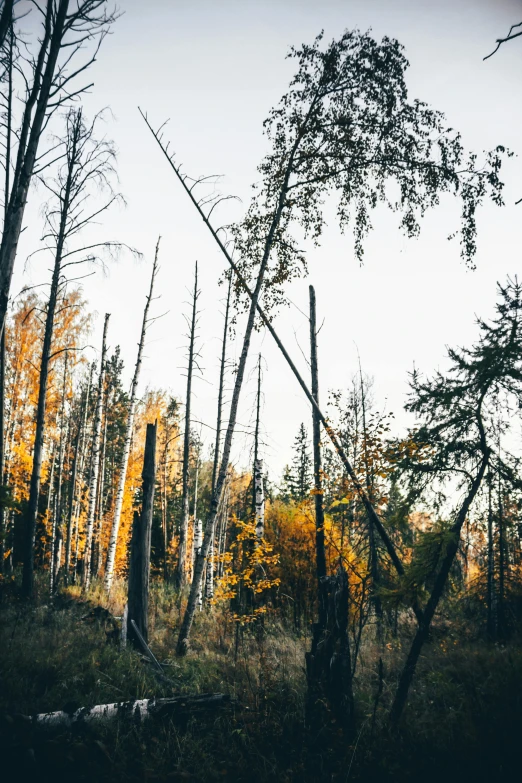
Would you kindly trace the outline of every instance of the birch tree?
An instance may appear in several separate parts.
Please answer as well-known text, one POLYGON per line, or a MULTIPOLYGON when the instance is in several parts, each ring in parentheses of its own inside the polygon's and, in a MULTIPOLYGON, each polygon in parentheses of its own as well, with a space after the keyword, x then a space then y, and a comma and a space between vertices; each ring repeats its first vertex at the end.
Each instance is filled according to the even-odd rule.
POLYGON ((158 257, 161 236, 159 237, 156 245, 149 290, 144 310, 136 362, 130 390, 122 458, 119 468, 119 475, 116 493, 114 512, 108 548, 104 584, 106 590, 110 592, 114 574, 114 568, 125 486, 133 429, 137 400, 137 392, 142 362, 142 356, 148 327, 153 319, 149 319, 149 309, 153 296, 155 279, 158 271, 158 257))
POLYGON ((95 261, 101 251, 117 249, 120 244, 113 242, 99 242, 86 247, 77 241, 78 234, 120 198, 110 188, 110 180, 114 172, 113 162, 115 153, 112 144, 106 140, 98 141, 94 135, 98 117, 88 127, 84 122, 82 109, 69 111, 66 117, 65 158, 59 166, 55 177, 40 181, 52 195, 45 213, 45 228, 41 250, 54 253, 54 264, 46 315, 40 372, 34 453, 27 517, 24 566, 22 588, 25 595, 32 594, 34 579, 34 541, 38 508, 45 428, 46 397, 51 363, 55 355, 53 351, 53 336, 55 315, 59 297, 63 296, 69 282, 65 270, 83 263, 95 261), (95 187, 102 192, 109 190, 108 200, 91 207, 92 191, 95 187))
POLYGON ((176 586, 181 590, 186 583, 187 557, 187 539, 189 519, 189 484, 190 450, 191 402, 194 364, 196 360, 195 341, 198 314, 197 309, 197 304, 200 293, 198 286, 198 270, 196 261, 194 280, 194 287, 192 295, 192 311, 189 326, 189 350, 187 370, 187 380, 185 410, 185 420, 183 454, 182 481, 182 504, 181 519, 179 531, 178 556, 176 575, 176 586))
MULTIPOLYGON (((417 236, 424 211, 437 205, 442 193, 451 193, 462 199, 461 254, 470 265, 476 250, 476 210, 486 196, 502 204, 502 183, 498 177, 504 148, 500 146, 487 156, 485 166, 477 167, 475 154, 467 157, 459 135, 445 126, 444 116, 418 101, 409 102, 405 76, 408 63, 398 42, 385 37, 380 44, 368 35, 348 30, 341 38, 322 48, 322 34, 313 43, 289 52, 299 65, 288 92, 263 124, 272 148, 259 167, 261 181, 244 221, 231 229, 241 261, 236 265, 209 221, 208 197, 197 202, 193 189, 204 180, 197 180, 190 187, 164 145, 162 149, 236 274, 237 290, 247 292, 248 318, 238 365, 222 459, 202 547, 178 643, 178 654, 185 654, 195 609, 198 586, 194 582, 201 581, 220 495, 224 485, 252 332, 261 303, 269 310, 261 319, 268 327, 271 309, 284 299, 284 285, 304 271, 304 256, 292 234, 292 228, 300 228, 311 241, 318 243, 324 226, 323 203, 330 194, 338 195, 338 218, 341 229, 353 229, 355 256, 363 259, 364 241, 371 228, 371 212, 379 203, 401 214, 400 226, 408 236, 417 236), (398 200, 389 195, 392 182, 401 193, 398 200)), ((313 404, 313 399, 272 327, 271 332, 313 404)), ((390 554, 394 546, 381 525, 378 532, 387 538, 390 554)), ((343 462, 353 481, 353 473, 346 458, 343 462)), ((393 562, 403 571, 395 552, 393 562)), ((209 210, 213 210, 219 201, 217 196, 209 210)), ((364 493, 369 514, 371 504, 364 493)))
POLYGON ((40 141, 53 116, 93 85, 80 82, 86 71, 95 61, 102 41, 116 18, 115 12, 108 10, 107 0, 48 0, 43 7, 34 2, 34 12, 41 17, 41 34, 35 56, 30 51, 19 60, 18 69, 25 87, 25 97, 20 124, 15 134, 16 146, 11 186, 7 198, 2 238, 0 245, 0 331, 3 331, 9 297, 11 282, 30 184, 34 176, 43 172, 63 151, 54 143, 39 155, 40 141))
POLYGON ((89 488, 89 498, 85 546, 83 561, 82 583, 85 590, 89 587, 91 575, 92 543, 99 480, 102 413, 107 345, 107 333, 110 314, 106 313, 104 321, 100 365, 93 430, 90 483, 89 488))
POLYGON ((85 431, 88 408, 88 402, 91 379, 90 374, 86 388, 81 391, 77 419, 77 426, 74 444, 74 450, 70 481, 66 529, 65 565, 64 570, 64 577, 65 585, 67 586, 69 579, 71 560, 71 550, 73 531, 73 525, 76 496, 76 489, 81 457, 82 455, 81 449, 83 436, 85 431))

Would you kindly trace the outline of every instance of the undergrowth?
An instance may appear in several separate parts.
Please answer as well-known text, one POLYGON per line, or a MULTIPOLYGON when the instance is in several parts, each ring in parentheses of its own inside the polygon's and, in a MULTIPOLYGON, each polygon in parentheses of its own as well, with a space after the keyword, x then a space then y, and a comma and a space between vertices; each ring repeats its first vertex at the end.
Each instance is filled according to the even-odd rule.
POLYGON ((126 585, 116 582, 109 598, 98 583, 84 597, 76 586, 62 591, 52 601, 42 598, 32 605, 19 602, 15 584, 3 584, 0 594, 0 702, 3 769, 21 779, 99 781, 248 781, 254 783, 305 781, 495 781, 511 779, 518 766, 518 740, 522 726, 522 651, 516 641, 505 647, 486 644, 464 625, 432 639, 420 664, 400 731, 391 733, 386 718, 411 632, 406 626, 383 647, 368 643, 362 648, 356 679, 357 729, 355 736, 347 739, 331 718, 316 737, 305 728, 306 681, 303 660, 309 642, 272 615, 265 618, 263 633, 255 629, 240 630, 220 609, 203 610, 197 618, 189 656, 179 659, 173 654, 182 608, 177 593, 163 584, 152 585, 150 605, 150 644, 173 684, 158 681, 151 666, 131 646, 121 650, 114 622, 92 609, 101 605, 118 618, 123 612, 126 585), (134 699, 209 692, 229 693, 234 699, 229 708, 175 720, 152 720, 140 727, 120 721, 70 730, 38 731, 15 716, 134 699), (382 695, 376 703, 379 687, 378 658, 384 661, 382 695))

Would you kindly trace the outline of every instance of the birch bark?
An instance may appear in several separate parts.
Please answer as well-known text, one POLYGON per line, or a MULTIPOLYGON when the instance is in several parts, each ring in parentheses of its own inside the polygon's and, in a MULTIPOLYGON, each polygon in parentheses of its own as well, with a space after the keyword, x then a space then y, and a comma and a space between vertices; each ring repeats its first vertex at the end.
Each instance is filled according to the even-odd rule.
POLYGON ((133 430, 134 418, 137 399, 137 391, 142 361, 143 350, 147 329, 149 323, 148 314, 153 295, 155 278, 158 270, 158 259, 160 240, 159 236, 156 246, 149 291, 144 310, 138 351, 134 374, 131 387, 123 452, 120 468, 120 472, 116 496, 114 513, 108 549, 107 560, 104 584, 106 590, 110 591, 112 585, 118 537, 129 456, 133 430))

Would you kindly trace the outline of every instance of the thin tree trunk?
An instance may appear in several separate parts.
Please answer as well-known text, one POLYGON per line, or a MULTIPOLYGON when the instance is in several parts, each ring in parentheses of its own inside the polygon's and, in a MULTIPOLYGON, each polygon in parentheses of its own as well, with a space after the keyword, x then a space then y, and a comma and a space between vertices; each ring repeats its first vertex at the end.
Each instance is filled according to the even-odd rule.
MULTIPOLYGON (((375 536, 375 527, 372 519, 368 517, 369 561, 369 567, 372 583, 372 602, 374 607, 377 623, 377 637, 381 642, 383 630, 382 623, 382 606, 380 598, 377 593, 379 582, 379 567, 377 546, 375 536)), ((361 398, 363 433, 363 457, 365 469, 366 491, 369 499, 373 504, 373 475, 370 471, 368 455, 368 437, 366 417, 366 397, 363 380, 361 363, 359 358, 359 367, 361 398)))
POLYGON ((71 548, 73 529, 73 516, 76 494, 76 489, 78 470, 80 455, 80 446, 82 435, 86 421, 89 391, 87 387, 81 401, 78 420, 78 426, 75 441, 73 462, 70 483, 70 492, 67 516, 67 527, 65 557, 65 584, 67 585, 69 581, 70 568, 71 562, 71 548))
POLYGON ((144 639, 148 643, 148 607, 151 541, 151 534, 156 473, 156 443, 157 423, 147 425, 145 448, 142 476, 142 489, 143 495, 141 513, 135 512, 134 516, 131 547, 128 592, 127 638, 139 644, 131 622, 134 621, 144 639))
MULTIPOLYGON (((239 402, 246 366, 250 344, 262 288, 273 244, 286 202, 287 192, 295 154, 301 137, 297 137, 288 160, 284 178, 266 239, 254 291, 251 294, 251 301, 242 348, 237 369, 221 463, 214 494, 211 501, 211 510, 205 527, 203 544, 197 561, 191 589, 177 643, 177 655, 184 655, 188 649, 189 636, 195 613, 198 594, 212 537, 220 497, 225 483, 237 416, 239 402)), ((238 275, 237 267, 234 271, 238 275)))
MULTIPOLYGON (((321 579, 327 576, 325 547, 322 461, 320 435, 320 427, 321 423, 317 411, 312 408, 314 473, 314 495, 316 530, 316 572, 318 583, 319 625, 324 626, 326 608, 325 599, 321 585, 321 579)), ((311 385, 311 391, 314 399, 319 405, 319 384, 317 338, 316 301, 314 286, 310 285, 309 290, 310 307, 311 385)))
POLYGON ((488 471, 488 543, 487 582, 487 633, 490 640, 496 639, 496 619, 494 609, 494 593, 495 589, 494 576, 495 561, 494 552, 494 535, 493 520, 492 497, 492 477, 491 468, 488 471))
POLYGON ((490 452, 487 448, 483 454, 478 472, 460 509, 455 522, 451 529, 452 535, 446 547, 445 553, 430 596, 423 612, 404 667, 399 682, 390 714, 390 719, 393 724, 397 724, 402 714, 419 657, 423 646, 428 637, 431 623, 445 586, 460 543, 460 535, 471 505, 479 489, 490 458, 490 452))
MULTIPOLYGON (((40 370, 38 399, 36 417, 36 430, 33 454, 33 463, 26 521, 25 542, 25 552, 22 581, 22 593, 28 598, 34 591, 34 547, 41 477, 41 471, 44 443, 46 403, 48 381, 55 313, 60 282, 62 258, 67 230, 67 222, 69 211, 69 202, 73 178, 73 163, 68 170, 65 190, 61 206, 60 223, 58 232, 54 267, 46 318, 40 370)), ((2 283, 0 279, 0 328, 2 323, 2 283)))
POLYGON ((111 589, 113 577, 117 543, 124 495, 126 477, 131 444, 136 403, 137 399, 137 389, 141 367, 143 350, 148 323, 148 313, 153 294, 155 278, 158 270, 158 257, 160 240, 159 236, 156 246, 149 291, 144 309, 142 325, 137 357, 131 388, 128 411, 123 453, 120 468, 120 472, 115 502, 114 514, 109 543, 104 584, 107 591, 111 589))
POLYGON ((199 294, 197 286, 198 278, 197 261, 195 267, 194 288, 192 302, 192 313, 190 329, 189 358, 187 372, 186 403, 185 408, 185 422, 182 479, 182 513, 179 533, 178 560, 176 574, 176 587, 181 590, 185 586, 187 565, 187 541, 189 517, 189 470, 190 450, 191 394, 194 358, 194 348, 197 314, 197 302, 199 294))
POLYGON ((57 489, 55 504, 55 510, 53 522, 53 530, 52 553, 50 565, 50 595, 52 596, 54 592, 56 584, 56 578, 59 568, 59 559, 61 556, 61 547, 58 554, 57 540, 61 540, 62 489, 65 443, 65 410, 66 394, 67 372, 67 353, 65 353, 64 362, 64 370, 62 396, 60 418, 60 434, 58 464, 57 489))
POLYGON ((497 483, 498 505, 498 514, 497 518, 498 536, 498 548, 499 552, 498 561, 498 604, 497 609, 498 633, 500 640, 504 639, 506 634, 505 611, 505 557, 506 553, 505 548, 505 537, 502 488, 500 472, 499 470, 497 483))
MULTIPOLYGON (((44 30, 34 68, 33 82, 24 109, 23 117, 18 139, 18 151, 13 180, 0 247, 0 331, 4 330, 11 282, 28 193, 35 165, 39 143, 43 128, 62 42, 69 4, 69 0, 59 0, 58 6, 49 1, 46 8, 44 30)), ((39 481, 35 478, 31 480, 33 497, 28 520, 28 527, 26 539, 26 558, 27 564, 24 569, 23 591, 27 595, 33 590, 32 561, 29 551, 33 534, 34 496, 39 488, 39 481)))
POLYGON ((98 496, 96 517, 97 521, 96 553, 95 574, 99 576, 102 564, 104 517, 105 505, 104 500, 105 486, 107 426, 108 424, 108 411, 107 407, 108 401, 108 396, 106 393, 105 398, 105 409, 100 462, 100 470, 98 486, 98 496))
POLYGON ((83 427, 80 450, 80 462, 78 470, 79 485, 78 496, 75 503, 74 514, 74 558, 73 577, 75 584, 77 575, 79 556, 79 532, 81 511, 85 480, 85 466, 88 436, 88 417, 89 411, 90 393, 92 385, 92 378, 95 366, 93 362, 90 369, 89 379, 87 387, 83 427))
MULTIPOLYGON (((399 577, 404 575, 404 568, 393 543, 358 478, 336 434, 316 402, 285 347, 281 341, 270 320, 259 303, 259 290, 251 291, 244 277, 199 204, 159 138, 152 128, 143 112, 142 116, 151 132, 180 182, 237 278, 242 288, 250 299, 252 306, 271 335, 304 393, 316 412, 352 483, 368 515, 372 520, 399 577)), ((186 627, 182 628, 181 653, 187 647, 183 639, 188 639, 192 622, 187 615, 186 627)), ((412 608, 419 622, 421 613, 415 599, 412 608)), ((250 340, 251 328, 247 322, 248 344, 250 340)), ((203 543, 203 555, 209 547, 203 543)), ((186 608, 189 613, 193 611, 192 604, 186 608)), ((215 513, 215 505, 211 511, 211 515, 215 513)), ((241 367, 242 351, 238 371, 241 367)), ((218 489, 218 482, 216 482, 216 493, 218 489)), ((233 405, 231 405, 231 417, 233 410, 233 405)), ((236 385, 239 380, 236 375, 236 385)), ((263 278, 265 269, 262 269, 263 278)), ((243 377, 241 374, 240 385, 243 377)))
POLYGON ((102 415, 107 343, 107 333, 110 314, 106 313, 104 323, 101 357, 93 432, 91 474, 90 479, 86 539, 83 561, 82 583, 84 590, 88 589, 90 583, 91 575, 92 542, 98 491, 100 456, 100 450, 102 415))
MULTIPOLYGON (((216 435, 214 447, 214 453, 211 490, 211 495, 214 495, 219 465, 222 419, 224 386, 226 363, 226 356, 230 306, 232 283, 233 276, 231 271, 229 278, 225 313, 220 366, 216 429, 216 435)), ((210 553, 207 565, 205 594, 208 601, 214 596, 214 583, 215 555, 216 540, 217 538, 218 562, 218 573, 220 566, 219 556, 220 554, 220 528, 218 519, 217 529, 215 522, 212 534, 212 540, 210 546, 210 553)))
MULTIPOLYGON (((6 147, 5 156, 4 221, 6 220, 10 189, 11 153, 12 106, 13 36, 12 16, 13 4, 12 0, 6 0, 2 12, 2 18, 0 24, 0 39, 2 43, 8 33, 10 34, 9 50, 7 67, 8 79, 7 99, 5 129, 6 136, 5 143, 6 147)), ((0 575, 4 570, 4 565, 6 542, 5 507, 4 508, 6 480, 4 475, 5 465, 5 379, 6 357, 5 330, 1 329, 0 338, 0 490, 1 494, 0 501, 0 575)))
POLYGON ((5 361, 6 357, 5 346, 5 330, 0 337, 0 574, 4 573, 4 563, 6 547, 6 538, 5 509, 4 503, 6 499, 5 494, 6 488, 4 482, 5 454, 5 443, 4 439, 5 423, 5 401, 4 397, 5 389, 5 361))

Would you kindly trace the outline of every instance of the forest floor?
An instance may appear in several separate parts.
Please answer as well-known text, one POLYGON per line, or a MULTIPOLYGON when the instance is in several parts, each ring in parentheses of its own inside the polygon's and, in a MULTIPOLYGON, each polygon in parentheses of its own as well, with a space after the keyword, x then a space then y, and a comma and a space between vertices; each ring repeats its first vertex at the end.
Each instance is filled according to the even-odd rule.
POLYGON ((305 681, 304 655, 309 643, 307 634, 297 634, 277 618, 267 618, 262 641, 251 629, 237 634, 234 625, 216 608, 198 615, 189 656, 177 660, 173 652, 181 613, 175 593, 158 585, 152 588, 150 644, 173 684, 161 683, 139 653, 128 647, 122 650, 114 623, 94 607, 103 606, 115 617, 123 614, 124 586, 116 583, 109 600, 96 584, 84 598, 75 587, 30 605, 19 601, 15 584, 5 580, 0 589, 0 752, 5 779, 49 781, 231 781, 255 783, 306 781, 412 781, 505 781, 518 777, 522 720, 522 645, 513 641, 508 645, 486 645, 464 621, 434 634, 421 663, 399 733, 391 734, 385 721, 408 642, 407 628, 381 648, 368 645, 362 649, 356 679, 357 731, 352 741, 346 740, 332 719, 320 737, 311 737, 304 724, 305 681), (67 729, 36 729, 16 716, 136 699, 208 692, 229 693, 234 699, 227 708, 174 718, 153 719, 140 726, 122 720, 67 729), (373 718, 378 681, 378 658, 385 660, 383 693, 373 718))

